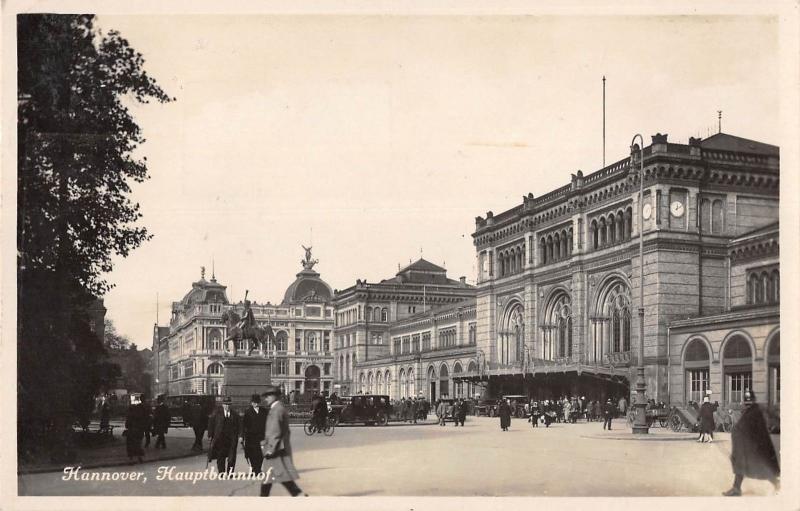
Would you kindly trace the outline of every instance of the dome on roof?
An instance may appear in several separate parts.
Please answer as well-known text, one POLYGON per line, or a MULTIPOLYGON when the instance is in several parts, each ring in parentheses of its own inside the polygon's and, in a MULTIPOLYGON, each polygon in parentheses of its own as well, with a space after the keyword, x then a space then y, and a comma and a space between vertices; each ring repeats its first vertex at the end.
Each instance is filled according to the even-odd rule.
POLYGON ((181 301, 182 305, 189 306, 200 303, 223 303, 227 304, 228 300, 226 294, 226 287, 218 283, 214 277, 211 281, 206 281, 203 277, 198 281, 192 283, 192 288, 184 297, 181 301))
POLYGON ((283 303, 298 302, 327 302, 331 301, 333 293, 331 287, 319 277, 319 273, 306 269, 297 274, 297 278, 287 289, 284 296, 283 303))

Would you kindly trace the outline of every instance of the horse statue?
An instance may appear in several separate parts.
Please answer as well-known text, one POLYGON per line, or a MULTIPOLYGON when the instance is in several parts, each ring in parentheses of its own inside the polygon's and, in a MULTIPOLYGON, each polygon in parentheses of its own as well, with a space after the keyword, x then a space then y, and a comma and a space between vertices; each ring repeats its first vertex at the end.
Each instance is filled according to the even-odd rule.
POLYGON ((223 343, 227 352, 228 350, 228 343, 233 341, 233 355, 236 356, 237 352, 236 347, 238 342, 245 341, 249 341, 248 346, 247 355, 250 356, 254 350, 257 344, 260 348, 263 355, 266 356, 268 347, 272 344, 274 345, 275 338, 273 330, 270 325, 263 327, 256 325, 242 325, 240 316, 234 311, 230 310, 224 312, 221 319, 226 324, 227 330, 227 336, 223 343))

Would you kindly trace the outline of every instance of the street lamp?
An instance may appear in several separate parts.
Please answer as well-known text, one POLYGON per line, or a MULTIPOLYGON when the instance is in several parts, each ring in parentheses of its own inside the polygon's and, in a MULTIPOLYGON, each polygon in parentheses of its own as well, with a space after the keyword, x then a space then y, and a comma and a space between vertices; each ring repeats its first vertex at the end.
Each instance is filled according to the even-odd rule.
POLYGON ((648 434, 649 430, 646 418, 646 398, 645 394, 646 388, 644 362, 644 317, 645 313, 644 304, 644 273, 643 240, 644 231, 643 204, 644 159, 643 150, 644 142, 641 134, 637 134, 632 138, 630 167, 632 171, 635 167, 635 154, 637 147, 635 143, 636 137, 640 139, 639 152, 639 179, 640 183, 638 203, 639 221, 639 255, 640 273, 639 292, 640 298, 638 311, 639 319, 639 330, 636 390, 637 396, 637 402, 633 405, 636 411, 632 429, 632 434, 648 434))

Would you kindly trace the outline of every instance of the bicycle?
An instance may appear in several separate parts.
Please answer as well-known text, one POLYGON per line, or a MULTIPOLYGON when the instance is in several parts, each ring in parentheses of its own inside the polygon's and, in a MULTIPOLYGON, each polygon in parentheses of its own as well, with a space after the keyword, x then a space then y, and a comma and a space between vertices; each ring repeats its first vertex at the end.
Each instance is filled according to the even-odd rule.
POLYGON ((304 422, 304 431, 306 435, 310 436, 316 433, 321 433, 329 437, 333 435, 334 433, 336 422, 337 422, 335 417, 328 417, 325 422, 324 426, 321 428, 315 424, 313 420, 309 419, 304 422))

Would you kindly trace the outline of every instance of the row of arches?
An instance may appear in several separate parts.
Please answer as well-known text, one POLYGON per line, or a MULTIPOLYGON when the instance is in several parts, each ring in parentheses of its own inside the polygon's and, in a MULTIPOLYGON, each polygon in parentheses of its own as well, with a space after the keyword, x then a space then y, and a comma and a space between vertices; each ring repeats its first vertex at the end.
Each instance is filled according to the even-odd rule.
POLYGON ((388 322, 388 309, 384 307, 366 307, 366 317, 367 321, 378 322, 388 322))
POLYGON ((632 232, 632 207, 627 207, 626 209, 608 213, 608 214, 592 220, 590 224, 590 236, 593 249, 597 250, 606 246, 629 240, 632 232))
MULTIPOLYGON (((474 396, 475 385, 468 382, 454 381, 453 378, 458 377, 463 371, 464 366, 461 361, 457 361, 452 364, 452 370, 446 362, 429 365, 424 379, 419 378, 413 367, 403 367, 397 370, 396 379, 392 379, 392 371, 388 369, 380 369, 363 371, 359 374, 358 383, 358 391, 378 395, 388 395, 394 399, 424 396, 432 401, 442 397, 463 398, 474 396)), ((467 366, 467 371, 477 372, 477 364, 474 360, 470 360, 467 366)))
POLYGON ((339 356, 337 363, 337 379, 347 381, 352 380, 352 375, 355 367, 356 361, 355 353, 351 353, 349 354, 343 354, 339 356))
POLYGON ((524 263, 525 245, 524 243, 518 246, 509 248, 498 252, 498 257, 499 273, 501 277, 521 272, 523 269, 524 263))
POLYGON ((721 199, 715 199, 703 198, 700 202, 700 230, 704 233, 718 234, 724 232, 724 201, 721 199))
POLYGON ((779 270, 777 268, 770 270, 751 271, 748 276, 747 285, 747 304, 774 304, 779 303, 780 283, 779 270))
POLYGON ((571 257, 573 250, 573 229, 570 227, 557 232, 548 234, 546 237, 542 236, 539 241, 540 259, 540 264, 544 265, 571 257))
MULTIPOLYGON (((690 338, 684 347, 682 361, 684 369, 684 400, 689 401, 701 402, 707 391, 716 388, 716 392, 721 396, 721 401, 728 403, 742 403, 744 390, 753 389, 754 357, 755 347, 751 338, 742 333, 736 332, 728 335, 721 345, 720 352, 721 371, 719 380, 712 382, 711 375, 712 348, 709 342, 701 337, 690 338)), ((767 403, 773 405, 780 402, 780 332, 776 330, 767 339, 764 347, 767 379, 767 403)), ((760 401, 765 396, 758 396, 760 401)))

